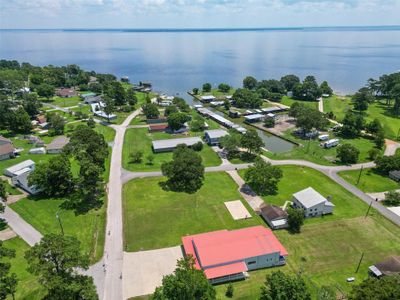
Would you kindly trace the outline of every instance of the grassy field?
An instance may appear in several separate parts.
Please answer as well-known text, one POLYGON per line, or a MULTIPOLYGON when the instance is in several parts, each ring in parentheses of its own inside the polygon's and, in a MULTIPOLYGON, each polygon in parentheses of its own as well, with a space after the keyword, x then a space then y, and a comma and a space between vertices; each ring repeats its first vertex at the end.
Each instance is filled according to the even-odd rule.
POLYGON ((358 178, 359 178, 360 170, 356 170, 346 171, 339 172, 339 175, 344 179, 353 185, 357 186, 361 190, 368 193, 383 192, 396 189, 400 189, 400 183, 398 183, 388 177, 383 176, 378 174, 372 169, 364 169, 361 173, 360 181, 358 185, 356 185, 358 178))
MULTIPOLYGON (((318 223, 335 220, 362 216, 366 213, 368 206, 352 194, 321 173, 313 169, 299 166, 282 166, 280 167, 283 172, 283 177, 278 185, 278 194, 271 196, 262 196, 265 202, 281 206, 283 206, 286 201, 292 201, 292 194, 293 194, 306 188, 311 187, 325 197, 332 196, 331 200, 335 205, 334 212, 333 214, 317 218, 310 218, 306 220, 306 223, 318 223)), ((240 170, 239 173, 243 178, 245 170, 240 170)))
POLYGON ((335 95, 331 96, 333 97, 323 98, 323 102, 324 112, 326 113, 331 112, 335 115, 338 122, 342 122, 343 119, 347 111, 352 109, 352 106, 349 98, 335 95))
POLYGON ((395 116, 391 113, 390 108, 394 106, 388 107, 385 100, 380 102, 376 102, 373 104, 369 105, 366 118, 367 122, 371 121, 376 118, 379 119, 384 129, 386 137, 395 140, 400 138, 399 133, 400 135, 400 116, 395 116))
MULTIPOLYGON (((184 135, 173 135, 161 132, 149 133, 147 128, 138 128, 134 129, 128 129, 125 134, 123 152, 123 167, 128 170, 135 171, 144 171, 159 170, 162 163, 172 159, 172 152, 158 153, 154 153, 154 161, 152 165, 147 164, 146 156, 153 152, 152 149, 152 140, 167 139, 185 137, 184 135), (144 154, 142 163, 132 163, 131 164, 129 154, 137 150, 142 150, 144 154)), ((208 145, 204 144, 203 149, 200 154, 203 159, 204 166, 215 166, 220 164, 220 159, 218 156, 208 145)))
POLYGON ((15 299, 32 300, 37 300, 42 299, 45 295, 45 291, 40 285, 37 281, 35 276, 30 273, 26 270, 28 265, 24 257, 25 251, 29 250, 29 245, 24 242, 21 238, 17 237, 11 239, 3 242, 4 247, 15 250, 16 257, 10 260, 5 260, 11 262, 11 272, 16 274, 19 280, 15 297, 15 299))
POLYGON ((215 88, 210 91, 212 92, 203 92, 200 86, 198 95, 195 95, 199 97, 207 95, 212 95, 218 98, 219 97, 230 95, 233 95, 234 91, 235 93, 235 88, 231 88, 228 92, 221 92, 219 89, 215 88))
MULTIPOLYGON (((123 190, 124 251, 133 251, 153 249, 180 245, 182 236, 222 229, 234 229, 262 224, 261 219, 257 216, 244 220, 234 221, 232 217, 224 205, 224 201, 242 199, 235 182, 225 173, 206 173, 204 186, 197 192, 193 194, 170 192, 164 191, 159 184, 165 178, 146 178, 133 180, 124 185, 123 190)), ((248 211, 252 212, 251 208, 242 200, 248 211)))
POLYGON ((18 213, 23 219, 29 223, 36 229, 43 234, 50 233, 60 233, 60 227, 56 217, 56 212, 59 212, 65 234, 73 236, 80 240, 83 251, 89 254, 92 262, 96 261, 102 256, 104 243, 105 219, 105 205, 100 209, 91 211, 83 215, 78 215, 72 210, 62 208, 62 205, 65 200, 59 199, 40 199, 38 200, 26 198, 10 205, 12 209, 18 213))
POLYGON ((115 130, 112 128, 111 127, 99 124, 96 124, 95 131, 103 135, 105 139, 106 142, 111 142, 114 140, 115 136, 115 130))
POLYGON ((280 103, 284 105, 291 106, 293 103, 298 102, 303 103, 303 104, 313 108, 318 109, 318 102, 316 101, 306 101, 296 100, 286 96, 283 96, 280 102, 280 103))
MULTIPOLYGON (((302 159, 324 165, 331 165, 340 164, 340 162, 336 162, 337 147, 327 149, 321 148, 319 140, 311 140, 311 141, 302 139, 290 133, 294 130, 289 130, 284 133, 284 136, 302 145, 298 147, 294 147, 292 151, 283 153, 264 152, 265 155, 273 159, 302 159)), ((341 144, 351 144, 360 150, 359 162, 365 162, 370 161, 367 152, 375 146, 374 141, 369 139, 364 138, 346 139, 338 136, 341 144)), ((331 138, 336 138, 331 132, 330 134, 331 138)))
POLYGON ((53 97, 52 101, 46 101, 46 102, 62 107, 69 107, 78 105, 79 103, 83 103, 82 99, 78 96, 74 96, 69 98, 64 98, 56 96, 54 97, 53 97))
MULTIPOLYGON (((386 137, 395 140, 399 138, 400 120, 400 116, 394 116, 390 110, 394 105, 388 107, 385 100, 381 100, 369 105, 368 109, 365 114, 366 121, 369 122, 376 118, 379 119, 384 129, 386 137)), ((342 99, 336 96, 332 96, 334 97, 324 99, 324 112, 328 112, 332 111, 335 115, 338 121, 341 122, 343 119, 347 111, 353 108, 351 101, 349 98, 342 99)))

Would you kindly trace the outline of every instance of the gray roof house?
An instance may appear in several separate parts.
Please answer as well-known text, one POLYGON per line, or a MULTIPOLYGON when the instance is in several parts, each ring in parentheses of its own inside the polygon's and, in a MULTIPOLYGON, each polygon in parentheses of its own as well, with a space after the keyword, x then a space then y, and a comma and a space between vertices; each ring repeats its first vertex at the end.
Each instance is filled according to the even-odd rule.
POLYGON ((11 140, 8 139, 1 136, 0 137, 0 161, 2 160, 9 159, 13 157, 14 157, 14 147, 11 140))
POLYGON ((221 138, 229 134, 226 130, 220 129, 216 129, 214 130, 206 130, 205 133, 205 138, 206 142, 210 145, 218 145, 220 142, 220 138, 221 138))
POLYGON ((400 170, 393 170, 389 172, 389 177, 394 180, 400 182, 400 170))
POLYGON ((61 153, 61 152, 65 146, 69 143, 69 138, 65 136, 58 136, 60 137, 56 137, 51 143, 47 145, 47 153, 52 154, 56 154, 61 153))
POLYGON ((198 137, 190 137, 186 138, 169 139, 161 140, 157 140, 152 142, 152 145, 154 152, 158 153, 159 152, 167 152, 172 151, 180 144, 184 144, 188 146, 191 146, 197 143, 203 141, 198 137))
POLYGON ((312 217, 324 215, 333 213, 333 209, 335 205, 329 201, 311 187, 307 188, 294 194, 293 195, 293 206, 296 208, 303 208, 305 217, 312 217))
POLYGON ((35 166, 35 163, 31 160, 29 159, 17 164, 10 167, 4 170, 4 174, 7 176, 12 177, 17 176, 27 171, 28 170, 34 170, 35 166))

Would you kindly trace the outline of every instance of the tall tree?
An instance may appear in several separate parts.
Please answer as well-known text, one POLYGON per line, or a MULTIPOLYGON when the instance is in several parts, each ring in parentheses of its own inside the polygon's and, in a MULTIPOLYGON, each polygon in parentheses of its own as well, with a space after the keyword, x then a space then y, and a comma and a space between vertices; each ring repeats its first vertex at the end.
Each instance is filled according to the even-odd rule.
POLYGON ((30 93, 28 94, 24 94, 23 99, 23 106, 25 110, 31 118, 32 118, 38 114, 39 112, 39 108, 41 107, 41 103, 38 100, 38 98, 36 94, 34 93, 30 93))
POLYGON ((30 186, 35 186, 39 190, 46 196, 64 196, 70 193, 73 189, 74 183, 73 176, 71 170, 71 165, 69 160, 66 155, 58 155, 53 157, 47 162, 43 162, 38 164, 34 171, 29 175, 28 180, 30 186))
POLYGON ((353 95, 352 100, 355 109, 359 111, 364 111, 368 109, 368 105, 374 101, 374 97, 372 93, 367 87, 363 87, 357 92, 353 95))
POLYGON ((288 222, 289 230, 293 233, 299 233, 304 222, 304 213, 303 209, 299 208, 293 208, 289 207, 287 210, 288 216, 288 222))
POLYGON ((17 110, 13 111, 11 115, 10 114, 9 126, 10 130, 16 133, 28 133, 30 132, 32 128, 32 124, 30 118, 28 114, 24 109, 23 107, 19 107, 17 110))
POLYGON ((105 86, 105 94, 115 101, 116 106, 121 106, 125 104, 127 96, 126 97, 126 92, 124 88, 120 82, 116 81, 111 82, 105 86))
POLYGON ((287 91, 292 91, 293 89, 296 84, 300 83, 300 80, 298 76, 290 74, 291 75, 286 75, 281 78, 280 80, 281 82, 284 86, 287 91))
POLYGON ((261 289, 261 293, 260 300, 311 300, 311 296, 309 291, 303 279, 298 275, 294 275, 286 274, 281 271, 276 271, 267 275, 264 285, 261 289))
POLYGON ((18 279, 15 273, 10 273, 11 264, 8 262, 3 262, 4 258, 10 259, 15 257, 15 249, 9 249, 3 246, 3 242, 4 241, 0 240, 0 299, 4 300, 11 296, 13 300, 15 299, 15 294, 18 283, 18 279))
POLYGON ((190 118, 187 114, 179 112, 175 112, 177 113, 173 113, 168 116, 167 120, 169 128, 174 131, 177 130, 178 130, 183 127, 186 122, 190 120, 190 118))
POLYGON ((49 134, 54 136, 55 135, 62 135, 64 132, 65 127, 66 123, 64 117, 57 113, 48 113, 47 117, 49 125, 49 134))
POLYGON ((234 93, 232 97, 233 101, 234 101, 236 106, 242 108, 257 108, 261 106, 262 102, 260 98, 258 93, 251 91, 247 89, 237 89, 234 93))
POLYGON ((323 81, 320 86, 320 87, 322 94, 325 94, 331 96, 333 94, 333 90, 332 89, 329 85, 327 81, 323 81))
POLYGON ((173 157, 172 161, 163 163, 161 166, 162 174, 168 178, 166 182, 166 187, 174 191, 190 193, 193 193, 200 189, 203 184, 204 176, 204 167, 202 163, 202 157, 193 150, 184 145, 178 145, 178 146, 173 153, 173 157))
POLYGON ((347 164, 352 164, 357 163, 360 152, 356 147, 350 144, 342 144, 337 147, 337 157, 342 163, 347 164))
POLYGON ((392 276, 385 276, 379 279, 371 277, 367 278, 360 284, 353 287, 348 297, 349 300, 388 300, 399 299, 400 291, 400 275, 394 275, 392 276))
POLYGON ((264 143, 255 130, 248 130, 246 133, 241 136, 240 145, 242 147, 247 149, 247 152, 251 155, 256 154, 261 152, 261 147, 263 147, 264 143))
POLYGON ((241 138, 241 134, 236 131, 237 130, 231 129, 228 135, 226 135, 220 139, 220 143, 221 145, 227 153, 228 157, 231 158, 236 157, 239 152, 240 142, 241 138))
POLYGON ((54 86, 51 85, 46 83, 45 83, 38 85, 36 89, 39 96, 44 97, 48 99, 53 96, 54 96, 54 86))
POLYGON ((399 82, 391 89, 390 93, 391 97, 393 97, 395 101, 394 106, 394 111, 396 115, 399 115, 400 113, 400 79, 399 82))
POLYGON ((250 90, 255 89, 255 88, 257 85, 257 81, 254 77, 250 76, 248 76, 243 79, 243 86, 245 89, 249 89, 250 90))
POLYGON ((196 300, 211 300, 216 299, 216 292, 214 288, 205 276, 203 271, 195 268, 195 262, 193 256, 186 256, 185 258, 178 260, 176 269, 173 274, 165 276, 162 281, 162 286, 157 288, 150 299, 155 300, 171 300, 175 299, 196 300))
POLYGON ((365 121, 363 115, 349 111, 348 111, 345 116, 343 120, 343 125, 340 131, 341 135, 348 138, 354 138, 360 135, 361 131, 364 127, 365 121))
POLYGON ((110 121, 110 116, 115 110, 115 101, 110 97, 106 95, 106 96, 103 97, 104 108, 103 109, 107 116, 107 120, 109 124, 110 121))
POLYGON ((218 87, 219 91, 224 92, 222 93, 226 93, 229 92, 231 88, 230 85, 223 83, 219 84, 218 87))
POLYGON ((78 273, 78 269, 88 270, 89 264, 89 259, 87 255, 81 254, 80 243, 76 238, 72 237, 53 234, 48 234, 43 237, 40 242, 36 244, 25 253, 25 257, 28 263, 28 271, 37 276, 40 283, 46 288, 48 293, 45 299, 82 299, 93 300, 98 299, 97 293, 91 277, 80 275, 78 273))
POLYGON ((204 83, 202 87, 203 92, 210 92, 212 87, 210 83, 204 83))
POLYGON ((104 170, 105 168, 105 161, 108 155, 108 146, 104 139, 104 136, 86 125, 78 125, 74 131, 71 136, 70 141, 65 148, 66 153, 73 156, 79 160, 81 153, 88 154, 93 162, 104 170))
POLYGON ((282 171, 279 167, 273 166, 268 162, 268 163, 261 159, 262 158, 257 158, 254 165, 250 167, 246 170, 244 178, 246 183, 258 194, 263 196, 268 195, 275 195, 277 192, 279 182, 282 177, 282 171))
POLYGON ((143 105, 142 104, 142 109, 147 119, 153 119, 158 118, 159 115, 159 111, 157 107, 154 103, 147 103, 143 105))

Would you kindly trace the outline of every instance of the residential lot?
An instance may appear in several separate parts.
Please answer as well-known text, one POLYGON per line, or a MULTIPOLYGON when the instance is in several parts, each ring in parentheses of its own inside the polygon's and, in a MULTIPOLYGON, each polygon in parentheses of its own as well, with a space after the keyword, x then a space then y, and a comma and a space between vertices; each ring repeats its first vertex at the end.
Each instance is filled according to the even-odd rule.
POLYGON ((45 295, 45 291, 40 285, 37 281, 36 277, 27 271, 28 265, 24 257, 25 253, 29 248, 29 245, 24 242, 20 237, 16 237, 9 240, 3 242, 4 247, 15 250, 16 257, 12 259, 5 259, 5 261, 9 261, 11 264, 11 271, 17 275, 18 279, 18 285, 17 290, 15 295, 15 299, 32 300, 37 300, 42 299, 45 295))
POLYGON ((376 173, 373 169, 365 169, 361 171, 361 177, 360 174, 360 170, 356 170, 339 172, 339 175, 344 179, 353 185, 357 186, 358 188, 367 193, 385 192, 391 190, 400 189, 400 183, 398 183, 386 176, 381 175, 376 173), (360 178, 358 185, 357 183, 359 176, 360 178))
MULTIPOLYGON (((292 151, 288 152, 280 153, 264 152, 265 155, 274 159, 302 159, 324 165, 335 165, 341 163, 336 161, 337 147, 335 147, 328 149, 321 147, 319 139, 313 140, 302 139, 292 134, 293 130, 292 128, 283 134, 283 136, 302 145, 300 146, 294 147, 292 151)), ((370 139, 359 137, 361 138, 348 139, 340 137, 336 137, 334 134, 330 133, 331 138, 337 138, 340 140, 340 144, 350 144, 356 147, 360 151, 359 160, 358 162, 365 162, 370 161, 367 152, 375 146, 374 141, 370 139)))
MULTIPOLYGON (((188 136, 181 134, 174 134, 176 135, 160 132, 150 133, 147 128, 132 128, 127 130, 124 141, 123 156, 123 167, 128 170, 133 171, 145 171, 160 170, 161 164, 172 159, 172 152, 158 153, 153 153, 152 148, 152 141, 155 140, 165 139, 182 138, 188 136), (143 159, 141 163, 135 163, 131 162, 130 154, 139 150, 143 151, 143 159), (152 165, 148 164, 146 157, 150 154, 154 154, 154 161, 152 165)), ((208 145, 204 144, 202 151, 199 152, 203 160, 203 164, 206 166, 214 166, 219 165, 221 161, 217 154, 208 145)))
POLYGON ((147 250, 175 246, 181 244, 181 236, 223 229, 233 229, 263 224, 262 220, 255 215, 247 204, 242 198, 234 181, 225 173, 206 173, 204 186, 197 192, 193 194, 171 192, 164 191, 159 184, 165 179, 161 177, 139 179, 133 180, 124 185, 123 190, 124 234, 124 251, 132 251, 147 250), (244 219, 235 221, 225 206, 223 202, 240 199, 252 215, 250 219, 244 219))
POLYGON ((64 199, 50 198, 42 198, 28 197, 10 205, 11 208, 42 234, 53 233, 61 233, 61 229, 56 216, 57 211, 60 217, 65 234, 76 237, 81 243, 82 250, 90 256, 92 262, 97 261, 102 256, 104 243, 105 225, 105 205, 101 208, 97 210, 93 210, 84 214, 76 214, 74 210, 65 208, 64 199))
MULTIPOLYGON (((335 206, 333 215, 326 215, 322 217, 312 218, 307 219, 305 223, 322 223, 347 218, 351 218, 365 215, 368 208, 367 205, 352 194, 334 182, 326 176, 315 170, 306 167, 294 166, 281 166, 284 175, 278 185, 278 191, 277 195, 269 196, 263 196, 264 201, 268 203, 283 206, 286 201, 292 201, 292 195, 297 192, 311 186, 324 197, 332 196, 331 201, 335 206)), ((240 170, 239 173, 243 177, 245 170, 240 170)))

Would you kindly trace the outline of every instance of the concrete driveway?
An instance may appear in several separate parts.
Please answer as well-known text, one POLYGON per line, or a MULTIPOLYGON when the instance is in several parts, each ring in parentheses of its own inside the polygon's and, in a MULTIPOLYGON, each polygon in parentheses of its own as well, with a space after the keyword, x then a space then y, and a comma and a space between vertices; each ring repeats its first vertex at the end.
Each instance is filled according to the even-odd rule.
POLYGON ((179 246, 154 250, 135 252, 124 252, 123 265, 123 299, 144 295, 152 294, 154 292, 155 288, 161 285, 163 277, 172 273, 175 269, 177 260, 183 258, 182 250, 180 246, 179 246))

